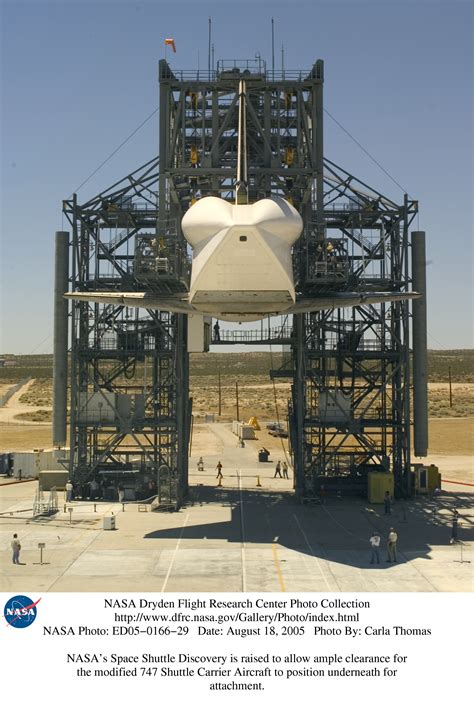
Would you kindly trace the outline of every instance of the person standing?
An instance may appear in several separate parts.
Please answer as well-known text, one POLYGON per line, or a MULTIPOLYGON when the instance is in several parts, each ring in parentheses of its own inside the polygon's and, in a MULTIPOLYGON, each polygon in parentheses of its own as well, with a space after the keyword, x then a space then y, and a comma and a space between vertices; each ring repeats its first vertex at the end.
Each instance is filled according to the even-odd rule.
POLYGON ((90 498, 93 500, 97 498, 98 488, 99 490, 99 485, 96 479, 94 477, 90 482, 90 498))
POLYGON ((217 468, 217 474, 216 478, 223 478, 222 469, 223 468, 221 462, 219 461, 216 468, 217 468))
POLYGON ((119 502, 123 503, 125 498, 125 492, 123 487, 119 485, 118 490, 118 498, 119 502))
POLYGON ((12 552, 12 560, 13 564, 20 564, 19 559, 21 548, 21 546, 17 533, 15 533, 12 540, 11 544, 12 552))
POLYGON ((201 456, 198 461, 197 464, 198 471, 204 471, 204 464, 202 456, 201 456))
POLYGON ((456 508, 453 512, 452 525, 450 544, 452 544, 456 542, 458 542, 459 538, 458 534, 459 522, 459 514, 456 508))
POLYGON ((288 466, 286 461, 284 461, 283 464, 283 478, 287 479, 289 478, 288 471, 288 466))
POLYGON ((274 476, 275 479, 278 475, 279 478, 282 478, 281 469, 281 463, 279 460, 276 465, 274 476))
POLYGON ((392 500, 389 491, 386 491, 384 496, 384 500, 385 514, 390 516, 391 512, 391 506, 392 500))
POLYGON ((70 479, 68 479, 66 485, 66 502, 71 502, 73 493, 73 485, 70 479))
POLYGON ((376 561, 380 565, 380 536, 378 532, 374 532, 371 537, 369 541, 371 546, 371 557, 370 564, 372 564, 376 561))
POLYGON ((219 342, 220 340, 220 329, 218 320, 217 319, 213 327, 214 333, 214 340, 215 342, 219 342))
POLYGON ((392 562, 397 562, 397 544, 398 536, 394 528, 392 526, 389 532, 387 546, 387 562, 391 563, 392 562))

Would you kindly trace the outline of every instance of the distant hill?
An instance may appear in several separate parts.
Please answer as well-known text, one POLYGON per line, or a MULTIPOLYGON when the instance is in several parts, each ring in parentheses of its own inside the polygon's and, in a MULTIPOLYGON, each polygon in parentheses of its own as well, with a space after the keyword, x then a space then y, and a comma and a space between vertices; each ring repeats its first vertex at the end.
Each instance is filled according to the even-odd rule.
MULTIPOLYGON (((192 354, 190 358, 190 372, 193 377, 216 376, 219 372, 223 376, 267 376, 271 368, 280 368, 282 364, 289 362, 289 356, 280 352, 244 352, 242 353, 224 353, 192 354)), ((450 368, 453 382, 474 383, 474 349, 465 350, 428 350, 429 378, 431 382, 447 382, 450 368)), ((13 358, 17 361, 17 365, 13 367, 0 368, 0 382, 15 382, 28 376, 47 379, 52 377, 52 355, 8 355, 8 358, 13 358)))

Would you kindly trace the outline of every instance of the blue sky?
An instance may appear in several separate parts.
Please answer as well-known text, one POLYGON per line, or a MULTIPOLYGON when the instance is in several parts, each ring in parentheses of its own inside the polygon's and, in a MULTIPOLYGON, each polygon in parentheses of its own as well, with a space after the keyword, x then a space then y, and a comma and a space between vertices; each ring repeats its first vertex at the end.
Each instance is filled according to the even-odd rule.
MULTIPOLYGON (((258 51, 270 63, 271 49, 270 18, 274 16, 277 63, 284 43, 286 69, 308 69, 317 57, 325 59, 325 107, 420 204, 419 228, 428 231, 429 341, 430 348, 463 348, 472 346, 472 246, 473 4, 469 2, 394 2, 389 0, 340 2, 254 2, 104 1, 21 2, 1 1, 2 210, 1 277, 1 353, 49 352, 52 348, 52 310, 54 230, 62 228, 61 202, 158 106, 157 62, 164 54, 164 37, 174 36, 178 53, 168 57, 175 68, 192 69, 207 67, 207 17, 212 16, 216 59, 253 57, 258 51)), ((158 123, 154 117, 78 192, 80 203, 152 158, 158 151, 158 123)), ((404 194, 329 118, 325 122, 325 156, 399 202, 404 194)))

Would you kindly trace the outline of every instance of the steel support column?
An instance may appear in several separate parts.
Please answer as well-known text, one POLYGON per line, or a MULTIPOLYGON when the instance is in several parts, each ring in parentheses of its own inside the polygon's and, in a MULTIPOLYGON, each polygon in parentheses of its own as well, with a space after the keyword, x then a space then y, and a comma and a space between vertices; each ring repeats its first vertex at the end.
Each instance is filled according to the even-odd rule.
POLYGON ((427 305, 425 237, 425 231, 413 231, 411 236, 412 256, 412 284, 414 289, 421 293, 422 297, 413 302, 413 316, 412 320, 413 336, 413 411, 414 433, 414 454, 418 457, 425 457, 428 452, 428 371, 427 348, 427 305))
POLYGON ((55 263, 54 319, 53 392, 53 445, 57 447, 66 445, 67 429, 67 398, 68 376, 68 303, 63 295, 68 291, 69 281, 69 232, 59 231, 56 234, 55 263))

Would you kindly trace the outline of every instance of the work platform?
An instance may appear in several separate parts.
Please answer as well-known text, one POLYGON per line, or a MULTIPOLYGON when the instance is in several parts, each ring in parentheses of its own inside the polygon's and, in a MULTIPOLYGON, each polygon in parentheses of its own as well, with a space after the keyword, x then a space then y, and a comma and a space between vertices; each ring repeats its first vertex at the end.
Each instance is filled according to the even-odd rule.
POLYGON ((290 345, 292 340, 293 330, 292 325, 287 325, 279 327, 275 326, 270 328, 265 325, 258 329, 248 329, 244 330, 238 329, 223 329, 219 331, 219 338, 213 337, 211 343, 214 346, 219 346, 240 344, 247 345, 262 345, 266 346, 279 345, 290 345))

